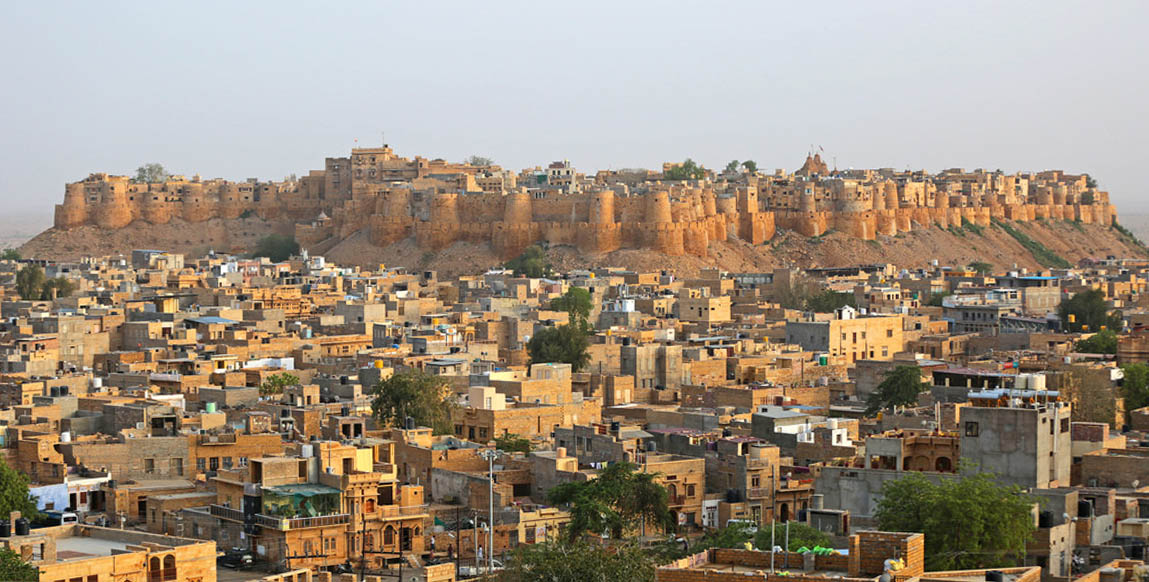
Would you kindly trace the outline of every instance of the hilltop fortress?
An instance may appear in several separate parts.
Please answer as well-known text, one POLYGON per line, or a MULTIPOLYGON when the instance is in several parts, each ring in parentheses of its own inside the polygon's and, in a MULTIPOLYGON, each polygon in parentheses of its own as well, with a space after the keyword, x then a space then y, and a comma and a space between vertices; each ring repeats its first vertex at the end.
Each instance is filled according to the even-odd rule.
POLYGON ((433 252, 459 241, 486 243, 503 258, 515 257, 531 244, 573 245, 586 253, 604 253, 626 248, 649 249, 670 255, 706 256, 709 242, 735 237, 755 245, 770 241, 781 228, 812 237, 836 230, 864 240, 938 226, 989 225, 994 221, 1069 220, 1107 225, 1117 220, 1107 192, 1097 190, 1088 176, 1053 171, 1007 174, 997 171, 951 169, 934 174, 918 171, 830 169, 816 153, 795 172, 758 173, 701 171, 697 180, 666 181, 677 165, 667 163, 661 172, 642 170, 600 171, 591 176, 577 172, 567 161, 514 173, 496 166, 399 157, 387 145, 377 148, 353 148, 349 157, 327 158, 324 169, 279 182, 207 180, 174 176, 161 183, 137 183, 126 177, 98 173, 66 186, 64 202, 55 207, 55 227, 61 231, 91 224, 106 229, 122 229, 139 220, 162 226, 177 218, 189 222, 257 216, 269 221, 291 221, 298 241, 306 247, 365 231, 374 245, 385 246, 413 236, 419 247, 433 252))

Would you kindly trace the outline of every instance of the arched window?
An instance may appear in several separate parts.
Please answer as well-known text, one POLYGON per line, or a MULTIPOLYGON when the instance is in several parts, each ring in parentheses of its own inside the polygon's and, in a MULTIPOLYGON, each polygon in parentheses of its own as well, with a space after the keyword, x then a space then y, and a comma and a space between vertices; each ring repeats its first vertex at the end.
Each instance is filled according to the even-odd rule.
POLYGON ((162 564, 160 558, 152 556, 149 561, 148 574, 148 582, 158 582, 162 580, 162 564))
POLYGON ((782 503, 780 509, 779 516, 779 520, 783 522, 789 521, 790 515, 790 511, 788 503, 782 503))
POLYGON ((936 461, 935 465, 937 472, 948 472, 952 471, 952 463, 948 457, 939 457, 936 461))
POLYGON ((176 560, 173 554, 166 555, 163 560, 163 581, 169 581, 176 580, 177 578, 176 560))
POLYGON ((394 544, 395 540, 395 530, 393 526, 387 525, 384 531, 384 535, 383 542, 385 546, 390 546, 394 544))
POLYGON ((375 512, 375 500, 368 498, 365 503, 365 512, 370 513, 375 512))
POLYGON ((373 534, 369 533, 365 535, 365 549, 370 550, 374 549, 373 534))

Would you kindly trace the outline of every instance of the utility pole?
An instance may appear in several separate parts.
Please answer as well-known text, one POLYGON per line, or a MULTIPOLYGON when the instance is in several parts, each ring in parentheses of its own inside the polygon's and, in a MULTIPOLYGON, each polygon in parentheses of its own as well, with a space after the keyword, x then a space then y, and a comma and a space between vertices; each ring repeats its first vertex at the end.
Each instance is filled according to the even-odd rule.
POLYGON ((486 449, 480 452, 480 456, 488 461, 489 465, 489 498, 488 531, 488 576, 493 572, 494 552, 494 545, 493 541, 494 535, 493 494, 493 486, 494 482, 493 471, 493 462, 499 455, 499 451, 492 449, 486 449))
POLYGON ((461 526, 460 508, 456 507, 455 534, 455 554, 456 576, 458 578, 460 562, 460 550, 461 552, 460 543, 460 524, 461 526))

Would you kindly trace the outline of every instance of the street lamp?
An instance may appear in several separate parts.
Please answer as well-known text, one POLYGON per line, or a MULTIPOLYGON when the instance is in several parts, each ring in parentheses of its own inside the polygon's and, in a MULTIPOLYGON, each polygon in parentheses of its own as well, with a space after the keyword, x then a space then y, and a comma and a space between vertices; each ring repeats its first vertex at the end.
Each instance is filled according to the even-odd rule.
POLYGON ((499 456, 500 452, 494 449, 483 449, 479 454, 483 459, 488 460, 489 466, 488 476, 489 478, 489 496, 488 537, 488 576, 493 572, 494 552, 494 546, 493 542, 494 534, 493 501, 493 462, 499 456))

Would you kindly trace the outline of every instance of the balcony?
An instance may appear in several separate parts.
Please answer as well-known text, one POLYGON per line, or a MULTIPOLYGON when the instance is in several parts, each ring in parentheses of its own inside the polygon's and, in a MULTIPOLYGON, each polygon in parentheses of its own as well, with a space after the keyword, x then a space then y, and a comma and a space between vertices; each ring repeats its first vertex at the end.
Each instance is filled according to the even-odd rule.
POLYGON ((387 505, 382 505, 377 508, 380 519, 389 519, 403 517, 419 516, 427 513, 428 509, 428 505, 422 505, 409 506, 387 505))
POLYGON ((754 487, 746 489, 746 497, 749 499, 761 499, 770 497, 771 493, 771 489, 767 487, 754 487))
MULTIPOLYGON (((285 518, 256 514, 252 523, 261 527, 279 531, 286 531, 346 524, 350 523, 350 514, 336 514, 324 516, 285 518)), ((210 514, 215 517, 241 523, 245 522, 243 511, 220 505, 210 505, 210 514)), ((426 506, 422 506, 424 511, 426 506)))

